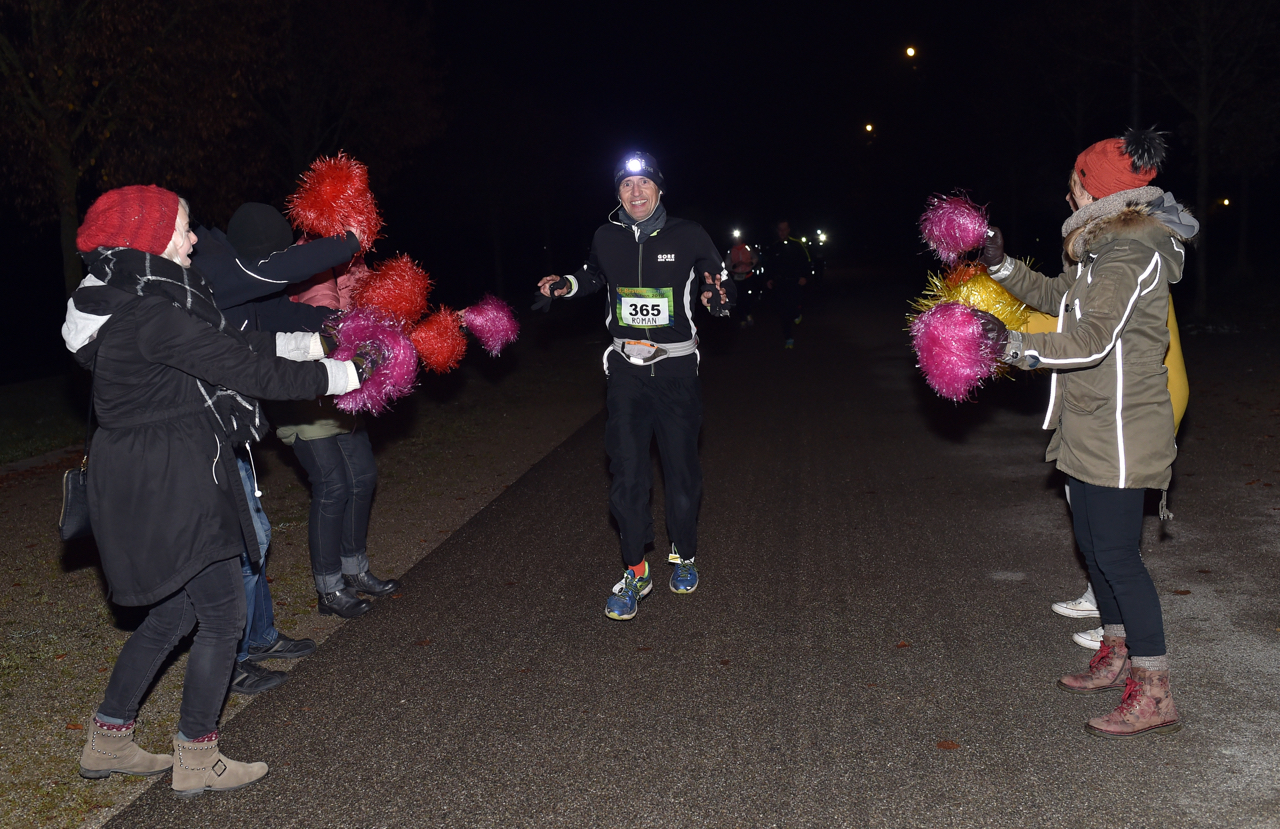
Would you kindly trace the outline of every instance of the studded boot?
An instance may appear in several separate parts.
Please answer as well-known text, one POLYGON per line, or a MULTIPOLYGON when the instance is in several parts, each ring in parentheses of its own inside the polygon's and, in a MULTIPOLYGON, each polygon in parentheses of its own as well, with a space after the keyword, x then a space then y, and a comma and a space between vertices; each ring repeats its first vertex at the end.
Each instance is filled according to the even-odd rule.
POLYGON ((87 779, 104 779, 115 773, 150 776, 162 773, 172 767, 174 761, 170 756, 153 754, 141 749, 133 740, 135 724, 117 725, 102 723, 94 717, 87 740, 80 759, 80 775, 87 779))
POLYGON ((1124 688, 1131 669, 1125 638, 1105 635, 1098 651, 1092 658, 1085 672, 1063 676, 1058 681, 1058 687, 1070 693, 1081 694, 1093 694, 1124 688))
POLYGON ((194 741, 185 741, 175 737, 174 746, 172 787, 177 797, 188 798, 197 796, 207 791, 229 791, 252 784, 266 775, 269 769, 265 762, 242 763, 223 756, 218 747, 218 731, 194 741))

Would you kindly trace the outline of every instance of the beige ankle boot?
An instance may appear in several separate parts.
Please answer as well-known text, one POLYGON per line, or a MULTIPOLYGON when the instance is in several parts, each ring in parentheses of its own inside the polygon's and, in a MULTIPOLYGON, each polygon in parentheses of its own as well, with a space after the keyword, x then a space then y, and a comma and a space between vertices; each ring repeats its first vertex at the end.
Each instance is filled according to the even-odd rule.
POLYGON ((1077 694, 1091 694, 1124 688, 1130 673, 1130 663, 1125 638, 1104 635, 1103 639, 1098 651, 1091 660, 1085 672, 1061 677, 1057 684, 1062 690, 1077 694))
POLYGON ((174 738, 173 774, 172 787, 178 797, 194 797, 206 791, 223 791, 241 788, 257 781, 268 773, 268 766, 264 763, 242 763, 225 757, 220 753, 216 737, 206 742, 191 742, 174 738))
POLYGON ((116 727, 105 726, 94 717, 86 743, 81 755, 79 774, 86 779, 101 779, 109 777, 113 772, 143 776, 150 776, 162 773, 172 767, 173 761, 170 756, 148 753, 133 742, 134 724, 116 727))

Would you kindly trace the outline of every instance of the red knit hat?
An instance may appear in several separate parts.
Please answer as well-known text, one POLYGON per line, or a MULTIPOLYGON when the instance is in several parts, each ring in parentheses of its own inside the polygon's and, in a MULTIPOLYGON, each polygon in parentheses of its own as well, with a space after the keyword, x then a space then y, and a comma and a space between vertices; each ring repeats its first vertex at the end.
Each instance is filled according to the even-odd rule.
POLYGON ((92 251, 98 247, 126 247, 161 256, 172 240, 176 227, 180 200, 176 193, 153 185, 136 185, 113 189, 101 195, 88 210, 77 234, 77 249, 82 252, 92 251))
POLYGON ((1097 200, 1118 192, 1146 186, 1153 180, 1164 157, 1166 149, 1162 134, 1152 130, 1128 130, 1123 138, 1108 139, 1092 144, 1076 158, 1075 170, 1081 184, 1088 193, 1097 200))

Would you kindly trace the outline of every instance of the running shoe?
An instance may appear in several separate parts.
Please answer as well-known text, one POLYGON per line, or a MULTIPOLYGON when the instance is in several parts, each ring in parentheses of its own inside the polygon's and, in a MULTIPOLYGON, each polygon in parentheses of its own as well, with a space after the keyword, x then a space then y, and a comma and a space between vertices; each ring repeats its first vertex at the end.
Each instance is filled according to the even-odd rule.
POLYGON ((669 582, 670 589, 674 592, 679 594, 692 593, 697 587, 699 578, 694 559, 681 559, 676 565, 669 582))
POLYGON ((784 349, 794 349, 794 339, 789 338, 785 341, 784 345, 784 349))
POLYGON ((1075 633, 1072 638, 1075 643, 1083 647, 1094 650, 1099 650, 1101 645, 1103 634, 1103 627, 1075 633))
POLYGON ((623 579, 614 586, 606 604, 605 613, 607 617, 617 620, 628 620, 634 617, 637 613, 639 601, 652 590, 652 571, 644 577, 637 579, 629 568, 625 572, 623 579))

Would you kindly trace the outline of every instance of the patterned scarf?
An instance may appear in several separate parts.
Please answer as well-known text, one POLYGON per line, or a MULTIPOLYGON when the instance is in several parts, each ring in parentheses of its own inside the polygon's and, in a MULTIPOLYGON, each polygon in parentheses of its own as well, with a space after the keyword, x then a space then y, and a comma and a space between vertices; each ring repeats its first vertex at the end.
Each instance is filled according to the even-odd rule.
MULTIPOLYGON (((166 298, 176 307, 248 347, 248 343, 240 331, 229 325, 214 301, 211 288, 199 273, 162 257, 133 249, 100 247, 82 255, 91 276, 112 287, 137 296, 157 296, 166 298)), ((257 400, 197 378, 192 378, 215 419, 234 445, 238 446, 260 440, 268 425, 257 400)))

